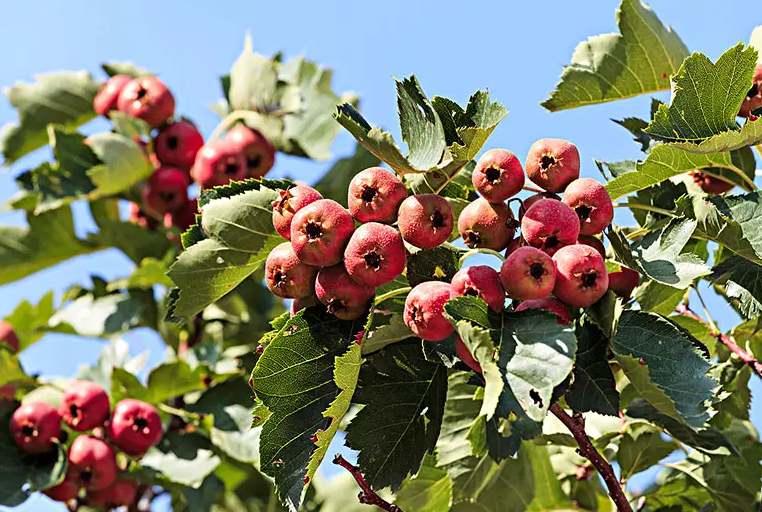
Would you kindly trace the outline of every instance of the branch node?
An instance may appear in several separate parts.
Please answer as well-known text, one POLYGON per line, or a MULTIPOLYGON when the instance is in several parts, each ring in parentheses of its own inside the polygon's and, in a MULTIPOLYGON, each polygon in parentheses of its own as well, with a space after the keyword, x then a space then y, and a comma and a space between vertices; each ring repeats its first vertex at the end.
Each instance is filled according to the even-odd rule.
POLYGON ((390 503, 379 496, 370 486, 365 479, 358 467, 350 463, 340 454, 336 454, 332 462, 348 470, 362 490, 358 495, 358 499, 361 504, 374 505, 388 512, 403 512, 398 506, 390 503))

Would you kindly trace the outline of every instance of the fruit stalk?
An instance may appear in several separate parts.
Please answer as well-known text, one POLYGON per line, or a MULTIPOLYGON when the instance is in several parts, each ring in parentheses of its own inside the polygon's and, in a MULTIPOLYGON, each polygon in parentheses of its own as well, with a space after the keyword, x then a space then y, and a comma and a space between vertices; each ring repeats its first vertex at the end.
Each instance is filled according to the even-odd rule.
POLYGON ((362 490, 358 495, 359 501, 363 504, 374 505, 388 512, 404 512, 398 506, 390 503, 385 500, 372 490, 370 486, 366 481, 359 468, 350 463, 339 454, 336 454, 333 460, 333 463, 340 466, 349 471, 362 490))
POLYGON ((589 460, 593 465, 601 476, 606 484, 610 496, 614 502, 619 512, 634 512, 611 466, 596 449, 585 432, 585 423, 581 413, 574 413, 570 416, 556 403, 550 406, 550 410, 570 431, 579 446, 578 453, 589 460))

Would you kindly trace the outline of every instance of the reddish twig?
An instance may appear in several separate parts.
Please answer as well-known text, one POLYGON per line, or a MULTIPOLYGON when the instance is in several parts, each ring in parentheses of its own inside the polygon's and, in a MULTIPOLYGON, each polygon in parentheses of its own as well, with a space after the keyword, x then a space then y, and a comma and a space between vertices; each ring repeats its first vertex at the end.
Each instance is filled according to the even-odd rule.
POLYGON ((585 424, 584 419, 580 413, 574 413, 570 416, 556 403, 550 407, 550 411, 567 427, 572 434, 579 447, 577 451, 582 456, 589 460, 601 476, 606 484, 610 496, 614 502, 619 512, 633 512, 622 487, 619 482, 611 466, 596 449, 585 432, 585 424))
POLYGON ((676 312, 700 322, 710 328, 711 335, 721 342, 745 364, 749 366, 762 379, 762 363, 755 358, 754 355, 744 349, 728 336, 720 332, 715 331, 706 321, 683 304, 679 304, 675 310, 676 312))
POLYGON ((403 512, 397 505, 389 503, 372 490, 370 486, 366 481, 359 468, 350 463, 339 454, 333 458, 333 463, 338 465, 349 471, 362 490, 358 495, 359 502, 363 504, 374 505, 389 512, 403 512))

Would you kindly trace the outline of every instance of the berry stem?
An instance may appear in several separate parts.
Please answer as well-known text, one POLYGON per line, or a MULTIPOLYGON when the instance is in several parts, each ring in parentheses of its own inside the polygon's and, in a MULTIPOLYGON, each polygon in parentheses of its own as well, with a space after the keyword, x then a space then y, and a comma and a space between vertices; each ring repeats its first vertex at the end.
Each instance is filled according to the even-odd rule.
POLYGON ((523 190, 530 191, 536 193, 544 193, 545 191, 539 188, 530 186, 529 185, 525 185, 524 187, 523 185, 523 190))
POLYGON ((651 212, 656 213, 674 218, 678 217, 676 214, 668 210, 648 205, 644 205, 632 203, 615 203, 614 206, 616 208, 624 208, 637 209, 651 212))
POLYGON ((226 116, 217 126, 209 138, 209 141, 218 139, 236 122, 243 119, 249 115, 251 111, 245 110, 235 110, 226 116))
POLYGON ((597 450, 590 440, 585 431, 585 422, 581 413, 574 412, 571 417, 556 403, 550 406, 550 410, 570 431, 579 446, 578 453, 589 460, 601 476, 606 484, 610 496, 614 502, 619 512, 633 512, 623 488, 620 484, 611 466, 597 450))
POLYGON ((342 467, 350 473, 362 490, 358 496, 360 502, 369 505, 374 505, 388 512, 404 512, 398 506, 390 503, 385 500, 372 490, 370 486, 366 481, 359 468, 350 463, 339 454, 333 458, 333 463, 342 467))
POLYGON ((498 258, 501 262, 505 261, 505 257, 500 253, 491 249, 483 248, 468 250, 459 260, 459 269, 463 265, 466 259, 472 256, 479 254, 485 254, 494 256, 498 258))
POLYGON ((410 287, 403 287, 386 293, 379 296, 375 298, 375 304, 378 305, 389 299, 399 295, 405 294, 411 291, 413 289, 410 287))

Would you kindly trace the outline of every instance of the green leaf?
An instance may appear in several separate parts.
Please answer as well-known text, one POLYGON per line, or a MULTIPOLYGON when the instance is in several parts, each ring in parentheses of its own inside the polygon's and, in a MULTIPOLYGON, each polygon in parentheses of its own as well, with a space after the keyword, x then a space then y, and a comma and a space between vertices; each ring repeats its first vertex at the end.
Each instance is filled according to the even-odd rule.
POLYGON ((622 312, 612 346, 618 362, 631 382, 645 399, 662 412, 676 420, 698 428, 709 419, 708 406, 713 402, 713 392, 718 383, 706 375, 711 366, 697 346, 699 342, 665 318, 652 313, 629 310, 622 312))
POLYGON ((643 311, 647 311, 666 316, 670 315, 681 301, 686 291, 663 284, 656 281, 651 281, 637 292, 635 299, 638 303, 643 311))
POLYGON ((359 385, 353 401, 366 405, 351 422, 346 433, 346 445, 359 451, 358 464, 368 482, 375 490, 390 486, 394 492, 408 475, 416 473, 426 452, 433 453, 439 435, 445 404, 447 385, 447 373, 444 364, 431 362, 425 359, 417 342, 412 340, 387 346, 379 352, 369 355, 361 370, 359 385))
POLYGON ((22 300, 16 307, 11 314, 7 316, 4 320, 11 324, 19 339, 19 353, 35 343, 42 337, 44 333, 51 331, 72 334, 76 332, 69 326, 60 324, 55 327, 51 327, 49 323, 50 319, 56 312, 54 301, 54 295, 52 290, 43 296, 36 306, 26 300, 22 300))
POLYGON ((473 325, 467 320, 457 320, 448 316, 453 323, 459 336, 482 369, 482 374, 485 383, 481 409, 479 415, 485 416, 486 420, 491 420, 498 406, 504 386, 502 374, 494 359, 495 346, 488 330, 473 325))
POLYGON ((577 353, 573 373, 573 381, 565 395, 566 402, 575 412, 594 412, 614 416, 619 416, 619 394, 616 389, 614 377, 608 361, 608 340, 600 329, 594 323, 586 322, 576 328, 577 345, 577 353))
POLYGON ((395 504, 403 510, 422 512, 439 512, 449 510, 452 502, 452 482, 446 471, 436 467, 436 462, 431 456, 427 456, 420 470, 414 477, 405 479, 395 498, 395 504))
POLYGON ((134 140, 118 133, 100 133, 88 138, 88 142, 93 151, 105 165, 93 167, 88 174, 97 188, 96 197, 112 195, 125 191, 137 183, 149 177, 154 169, 151 163, 145 156, 142 150, 134 140))
POLYGON ((31 380, 29 376, 24 371, 16 354, 11 351, 5 343, 0 345, 0 386, 17 381, 27 381, 31 380))
POLYGON ((453 246, 447 245, 443 245, 436 248, 428 250, 420 250, 410 255, 407 261, 407 269, 406 273, 410 286, 414 287, 421 283, 434 280, 439 281, 449 282, 459 269, 459 263, 460 253, 458 249, 453 246))
POLYGON ((670 77, 688 54, 687 48, 669 26, 665 27, 647 5, 637 0, 623 0, 617 13, 617 23, 621 34, 606 34, 592 37, 577 46, 570 65, 564 68, 560 82, 542 106, 551 111, 555 111, 587 105, 600 103, 668 89, 670 85, 670 77))
MULTIPOLYGON (((716 240, 740 255, 761 265, 762 261, 759 255, 762 254, 762 204, 759 191, 746 194, 726 197, 716 196, 709 198, 711 202, 725 219, 733 221, 738 227, 744 243, 752 247, 756 256, 750 257, 743 253, 734 249, 735 245, 729 246, 725 244, 725 238, 716 240)), ((729 230, 735 231, 732 225, 729 230)))
POLYGON ((176 245, 169 239, 166 232, 162 229, 151 231, 131 222, 120 222, 103 219, 100 223, 101 230, 96 234, 90 236, 87 240, 105 247, 114 247, 120 250, 135 263, 139 265, 146 258, 163 259, 171 252, 173 256, 178 249, 176 245))
POLYGON ((328 170, 314 186, 322 195, 326 199, 331 199, 345 206, 347 205, 348 191, 349 184, 352 179, 359 172, 368 168, 377 166, 381 163, 379 159, 358 143, 355 148, 354 155, 340 159, 328 170))
POLYGON ((259 54, 253 52, 253 44, 250 34, 246 34, 243 51, 233 65, 230 72, 228 97, 231 107, 235 110, 252 110, 262 102, 264 107, 269 105, 268 101, 273 99, 277 82, 277 72, 274 62, 259 54))
POLYGON ((617 454, 617 461, 621 469, 621 481, 626 482, 635 474, 647 470, 679 448, 678 444, 672 441, 666 441, 662 439, 661 432, 647 425, 634 425, 622 436, 617 454))
POLYGON ((201 484, 198 489, 192 488, 184 489, 183 493, 189 505, 188 512, 208 512, 212 511, 214 506, 220 501, 225 491, 225 483, 213 474, 206 477, 201 484))
POLYGON ((47 126, 51 124, 60 125, 70 128, 75 128, 94 118, 93 99, 102 86, 93 80, 90 74, 84 71, 78 72, 61 72, 36 75, 34 83, 18 83, 6 91, 8 99, 18 112, 18 123, 7 123, 0 131, 0 150, 8 166, 23 156, 39 148, 47 143, 47 126))
POLYGON ((158 446, 150 449, 140 460, 140 469, 151 475, 160 482, 168 482, 194 488, 199 488, 206 477, 212 473, 220 464, 220 458, 214 453, 213 448, 209 440, 199 434, 194 433, 188 434, 170 432, 165 434, 158 446))
POLYGON ((118 74, 125 75, 135 78, 138 78, 144 76, 150 76, 154 74, 144 68, 138 66, 131 62, 123 61, 113 61, 111 62, 102 64, 101 68, 111 77, 118 74))
POLYGON ((636 117, 628 117, 620 120, 613 120, 613 121, 626 129, 633 134, 635 142, 641 145, 641 151, 648 153, 653 148, 655 141, 642 131, 648 126, 648 122, 636 117))
POLYGON ((372 320, 370 327, 362 344, 362 354, 366 355, 381 349, 390 344, 398 342, 416 336, 404 322, 402 315, 398 314, 386 315, 376 310, 372 314, 372 320))
POLYGON ((110 111, 109 118, 114 126, 114 130, 119 134, 124 136, 132 140, 135 138, 146 139, 151 139, 151 133, 153 129, 147 122, 139 118, 133 117, 122 112, 118 111, 110 111))
POLYGON ((715 267, 710 280, 715 284, 724 284, 726 295, 731 298, 738 300, 738 306, 745 319, 757 318, 762 312, 762 267, 739 256, 732 256, 715 267))
POLYGON ((142 324, 144 316, 152 305, 146 303, 138 297, 127 294, 115 293, 99 297, 89 294, 84 295, 64 306, 50 318, 49 325, 52 327, 69 326, 78 334, 82 336, 100 337, 107 336, 128 331, 142 324))
POLYGON ((172 280, 166 275, 167 269, 167 263, 151 257, 142 260, 129 276, 125 278, 113 281, 109 284, 107 290, 112 291, 124 289, 150 289, 158 285, 168 287, 174 286, 172 280))

